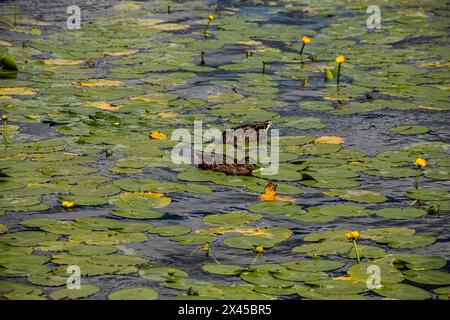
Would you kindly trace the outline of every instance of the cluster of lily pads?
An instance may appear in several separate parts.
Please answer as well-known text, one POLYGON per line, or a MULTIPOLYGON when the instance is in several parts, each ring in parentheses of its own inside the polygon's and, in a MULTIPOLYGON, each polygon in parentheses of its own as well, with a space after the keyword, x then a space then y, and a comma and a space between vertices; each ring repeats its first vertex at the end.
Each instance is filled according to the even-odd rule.
POLYGON ((167 1, 137 2, 126 1, 114 6, 108 16, 82 23, 82 30, 54 31, 51 24, 18 14, 13 23, 2 13, 10 39, 0 41, 0 65, 9 70, 0 81, 0 111, 4 114, 0 152, 0 299, 75 299, 86 298, 131 299, 275 299, 287 297, 311 299, 363 299, 372 298, 411 299, 448 298, 450 281, 445 258, 426 253, 428 247, 444 242, 437 226, 428 228, 427 221, 441 219, 444 226, 450 206, 448 183, 450 176, 449 144, 429 127, 408 119, 407 114, 426 112, 437 118, 448 113, 448 53, 443 44, 448 34, 444 4, 432 3, 426 8, 393 0, 384 6, 382 30, 367 33, 365 8, 342 1, 284 1, 268 4, 263 15, 236 6, 208 8, 202 0, 167 5, 167 1), (251 176, 236 176, 172 163, 170 153, 176 142, 169 138, 175 128, 191 129, 194 119, 222 130, 241 123, 272 120, 281 131, 279 172, 267 178, 257 168, 251 176), (400 113, 401 121, 385 129, 385 139, 392 139, 395 148, 372 153, 344 145, 347 138, 336 135, 331 124, 338 116, 343 126, 354 117, 363 121, 378 121, 371 116, 380 111, 400 113), (179 213, 172 207, 186 200, 222 201, 216 194, 232 193, 236 207, 231 210, 179 213), (277 191, 293 201, 260 201, 259 197, 269 180, 277 184, 277 191), (156 242, 167 243, 176 255, 150 257, 136 248, 152 248, 156 242), (66 289, 68 266, 79 266, 82 278, 81 290, 66 289), (381 288, 369 290, 367 268, 373 264, 381 269, 381 288), (104 276, 120 279, 126 275, 131 281, 124 287, 105 290, 99 279, 104 276), (339 84, 324 79, 324 73, 337 73, 336 55, 346 56, 339 84), (346 232, 359 231, 357 246, 345 239, 346 232), (428 160, 420 172, 413 163, 419 157, 428 160), (372 191, 374 181, 385 183, 387 189, 372 191), (311 18, 311 24, 298 24, 298 18, 311 18), (272 17, 284 17, 290 23, 277 23, 272 17), (413 186, 417 173, 422 176, 419 185, 413 186), (341 227, 340 222, 353 225, 353 230, 341 227))

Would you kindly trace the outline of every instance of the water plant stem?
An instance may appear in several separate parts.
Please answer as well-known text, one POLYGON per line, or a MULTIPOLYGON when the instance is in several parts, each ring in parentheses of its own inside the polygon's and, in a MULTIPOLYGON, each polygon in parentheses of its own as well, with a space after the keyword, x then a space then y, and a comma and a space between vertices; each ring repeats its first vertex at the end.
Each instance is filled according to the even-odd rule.
POLYGON ((355 250, 358 263, 360 263, 360 256, 357 244, 355 239, 354 238, 353 243, 355 250))
POLYGON ((208 21, 205 27, 203 32, 206 37, 207 29, 208 29, 210 25, 212 20, 210 16, 208 19, 208 21))
POLYGON ((302 55, 304 49, 306 44, 304 42, 302 46, 299 54, 302 55))
POLYGON ((337 80, 337 84, 341 83, 340 82, 340 77, 341 67, 341 63, 339 63, 338 66, 337 80))
POLYGON ((253 265, 256 261, 258 257, 258 255, 256 255, 252 261, 250 265, 250 267, 253 266, 253 265))
POLYGON ((7 135, 8 131, 7 124, 8 117, 5 113, 5 115, 2 115, 1 119, 3 120, 3 140, 6 147, 7 144, 7 135))
POLYGON ((421 168, 418 168, 416 174, 415 183, 414 181, 414 186, 417 190, 419 186, 419 181, 421 173, 421 168))

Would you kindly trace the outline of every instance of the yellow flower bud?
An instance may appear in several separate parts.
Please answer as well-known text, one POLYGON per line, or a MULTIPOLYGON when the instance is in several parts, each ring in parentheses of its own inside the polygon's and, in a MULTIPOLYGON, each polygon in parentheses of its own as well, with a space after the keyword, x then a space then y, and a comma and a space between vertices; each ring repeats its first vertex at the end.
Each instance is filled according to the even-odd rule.
POLYGON ((310 43, 311 39, 307 36, 303 36, 301 39, 302 43, 305 44, 305 45, 310 43))
POLYGON ((3 114, 1 117, 3 121, 9 120, 8 119, 8 115, 7 114, 3 114))
POLYGON ((418 157, 420 158, 416 158, 414 162, 415 165, 422 168, 423 167, 427 166, 427 164, 428 164, 426 159, 422 158, 418 157))
POLYGON ((208 19, 211 21, 215 18, 214 17, 213 15, 209 15, 208 19))
POLYGON ((255 252, 257 256, 262 256, 264 252, 264 249, 262 245, 259 245, 254 248, 254 252, 255 252))
POLYGON ((336 57, 336 62, 340 64, 344 62, 345 61, 345 57, 342 55, 340 55, 336 57))
POLYGON ((177 269, 171 268, 169 268, 167 272, 169 276, 173 276, 175 274, 176 270, 177 269))

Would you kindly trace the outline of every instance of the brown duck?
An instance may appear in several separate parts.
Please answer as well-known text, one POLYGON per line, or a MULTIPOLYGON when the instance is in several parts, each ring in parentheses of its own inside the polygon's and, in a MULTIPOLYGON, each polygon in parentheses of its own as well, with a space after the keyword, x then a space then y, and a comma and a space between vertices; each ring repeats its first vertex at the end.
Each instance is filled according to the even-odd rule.
POLYGON ((198 168, 206 170, 211 170, 224 173, 228 175, 242 175, 251 176, 253 171, 256 167, 256 161, 246 156, 244 163, 236 163, 237 161, 233 158, 220 154, 216 155, 202 152, 202 158, 201 162, 198 166, 198 168), (221 158, 223 159, 220 161, 216 161, 221 158))
MULTIPOLYGON (((256 161, 246 156, 244 163, 239 163, 234 159, 228 156, 224 155, 210 153, 206 153, 196 150, 193 155, 199 159, 201 163, 197 166, 201 169, 217 171, 218 172, 222 172, 228 175, 244 175, 251 176, 253 171, 256 167, 256 161)), ((237 132, 233 132, 235 135, 227 135, 226 130, 222 135, 224 144, 236 142, 235 138, 239 141, 244 141, 242 140, 251 141, 255 138, 258 139, 258 135, 262 130, 267 131, 271 126, 273 122, 271 121, 266 121, 262 123, 245 124, 232 128, 233 131, 240 130, 237 132), (256 131, 256 135, 245 136, 247 131, 252 130, 256 131)))

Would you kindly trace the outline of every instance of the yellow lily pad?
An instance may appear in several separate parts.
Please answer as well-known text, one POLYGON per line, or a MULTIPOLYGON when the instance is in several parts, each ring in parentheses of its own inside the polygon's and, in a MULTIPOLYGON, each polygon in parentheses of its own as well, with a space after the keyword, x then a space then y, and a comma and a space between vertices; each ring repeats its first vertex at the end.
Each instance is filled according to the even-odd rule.
POLYGON ((0 88, 0 96, 19 95, 32 95, 36 94, 36 92, 29 88, 21 87, 16 87, 14 88, 0 88))
POLYGON ((344 141, 345 140, 341 137, 337 136, 323 136, 316 138, 314 141, 315 144, 342 144, 344 141))
POLYGON ((77 84, 87 87, 108 87, 119 86, 123 85, 123 82, 121 81, 116 80, 98 79, 91 79, 93 80, 83 81, 75 84, 77 84))
POLYGON ((104 101, 86 101, 83 106, 86 107, 92 107, 97 108, 103 110, 117 110, 121 107, 120 106, 112 105, 104 101))
POLYGON ((128 49, 130 50, 116 51, 106 51, 103 53, 107 56, 117 57, 121 56, 125 56, 133 54, 138 52, 138 50, 134 49, 128 49))
POLYGON ((64 66, 70 66, 79 65, 83 63, 85 61, 81 60, 76 60, 58 59, 46 59, 41 62, 45 65, 64 66))

